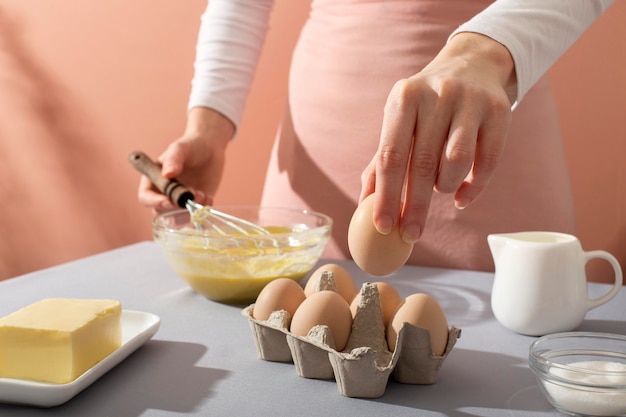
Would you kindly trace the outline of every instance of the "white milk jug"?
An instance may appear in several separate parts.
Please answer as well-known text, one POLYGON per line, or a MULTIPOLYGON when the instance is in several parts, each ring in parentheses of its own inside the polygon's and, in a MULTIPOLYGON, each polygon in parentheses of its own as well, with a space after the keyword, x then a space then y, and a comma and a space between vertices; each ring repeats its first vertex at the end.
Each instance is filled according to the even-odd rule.
POLYGON ((519 232, 506 234, 493 234, 488 236, 488 242, 495 264, 495 276, 491 297, 491 305, 496 319, 507 328, 518 333, 534 336, 573 330, 582 322, 587 311, 609 301, 617 294, 622 285, 622 270, 616 258, 608 252, 599 250, 584 252, 576 236, 552 232, 519 232), (586 263, 592 258, 603 258, 611 264, 615 273, 615 280, 612 289, 599 298, 589 299, 587 290, 586 263))

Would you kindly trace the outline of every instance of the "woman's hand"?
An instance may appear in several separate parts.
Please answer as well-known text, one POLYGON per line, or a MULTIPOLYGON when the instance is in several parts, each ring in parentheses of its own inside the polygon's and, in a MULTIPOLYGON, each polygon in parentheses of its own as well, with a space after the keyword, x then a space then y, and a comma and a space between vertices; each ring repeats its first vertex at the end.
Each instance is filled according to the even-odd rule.
POLYGON ((422 234, 433 190, 444 193, 454 193, 455 205, 459 208, 464 208, 477 198, 486 187, 497 165, 506 140, 511 118, 511 106, 517 94, 513 59, 505 47, 492 39, 476 33, 460 33, 453 37, 432 62, 417 74, 396 83, 389 95, 386 103, 379 147, 376 154, 362 174, 361 200, 375 190, 374 221, 379 232, 387 234, 398 221, 403 239, 411 244, 417 241, 422 234))
MULTIPOLYGON (((161 174, 166 178, 176 178, 193 192, 195 201, 203 205, 212 203, 223 174, 226 148, 233 136, 235 128, 231 121, 221 114, 211 109, 200 107, 196 107, 191 110, 188 116, 187 126, 184 135, 171 143, 158 159, 162 166, 161 174)), ((168 211, 177 208, 168 198, 156 189, 146 177, 142 176, 139 184, 138 199, 145 206, 150 208, 156 213, 168 211)))

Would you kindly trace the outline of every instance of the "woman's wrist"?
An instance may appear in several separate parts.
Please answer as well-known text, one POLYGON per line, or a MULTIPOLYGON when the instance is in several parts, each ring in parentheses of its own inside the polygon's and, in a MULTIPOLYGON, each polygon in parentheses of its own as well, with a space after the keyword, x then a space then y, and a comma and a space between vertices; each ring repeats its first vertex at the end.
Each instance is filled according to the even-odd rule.
POLYGON ((464 59, 468 64, 476 66, 477 65, 484 71, 493 73, 506 93, 511 103, 514 103, 517 98, 517 81, 514 60, 508 49, 502 44, 494 39, 480 33, 468 32, 460 32, 452 37, 440 53, 449 56, 455 56, 464 59))
POLYGON ((230 139, 234 136, 235 130, 235 126, 233 122, 221 113, 213 109, 205 107, 193 107, 188 113, 185 135, 198 135, 202 136, 207 135, 223 137, 230 139))

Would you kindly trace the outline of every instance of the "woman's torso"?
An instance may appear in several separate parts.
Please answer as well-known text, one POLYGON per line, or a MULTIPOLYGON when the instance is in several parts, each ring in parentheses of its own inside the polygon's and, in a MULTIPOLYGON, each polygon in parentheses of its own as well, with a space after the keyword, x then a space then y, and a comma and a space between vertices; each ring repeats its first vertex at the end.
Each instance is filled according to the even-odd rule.
MULTIPOLYGON (((289 85, 289 106, 270 162, 262 204, 306 207, 327 213, 335 219, 334 236, 326 256, 349 257, 346 242, 348 224, 360 192, 360 174, 376 152, 382 121, 383 108, 389 91, 396 81, 419 72, 443 46, 454 29, 487 6, 491 1, 405 0, 401 1, 313 0, 310 15, 294 52, 289 85)), ((526 229, 572 231, 573 217, 570 192, 557 118, 547 81, 541 80, 514 112, 514 120, 501 164, 487 191, 474 204, 462 211, 455 209, 451 195, 435 194, 423 237, 416 245, 410 262, 415 264, 485 270, 493 268, 485 237, 490 233, 526 229)))

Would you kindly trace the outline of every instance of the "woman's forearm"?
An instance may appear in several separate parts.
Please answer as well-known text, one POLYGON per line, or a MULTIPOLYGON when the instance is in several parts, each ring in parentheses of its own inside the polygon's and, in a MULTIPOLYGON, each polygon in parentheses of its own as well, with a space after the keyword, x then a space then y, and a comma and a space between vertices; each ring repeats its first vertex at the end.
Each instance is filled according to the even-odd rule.
POLYGON ((517 86, 516 99, 518 103, 528 91, 548 70, 558 59, 601 14, 612 4, 614 0, 497 0, 483 11, 461 26, 451 35, 450 39, 460 32, 474 32, 486 35, 504 45, 509 51, 515 63, 517 86))

